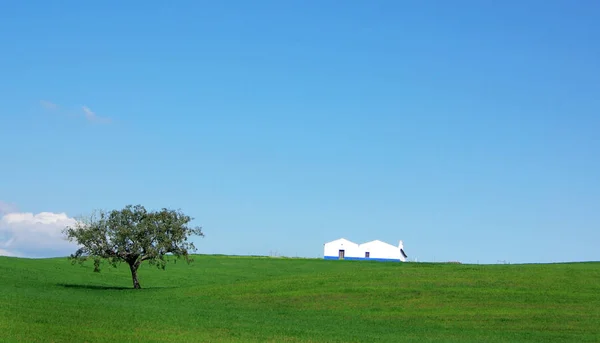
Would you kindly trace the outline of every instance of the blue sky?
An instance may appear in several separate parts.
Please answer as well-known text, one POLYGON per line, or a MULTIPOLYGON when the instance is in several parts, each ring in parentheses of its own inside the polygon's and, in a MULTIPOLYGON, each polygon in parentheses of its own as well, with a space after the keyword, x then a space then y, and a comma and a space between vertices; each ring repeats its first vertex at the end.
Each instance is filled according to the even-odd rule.
POLYGON ((402 239, 409 257, 421 261, 508 262, 540 262, 600 260, 600 64, 600 4, 594 1, 230 1, 176 1, 80 2, 14 1, 0 3, 0 145, 3 151, 0 172, 0 200, 26 212, 66 213, 72 216, 139 203, 149 208, 181 208, 203 226, 207 237, 198 240, 199 253, 266 254, 273 251, 290 256, 322 257, 323 243, 342 237, 358 242, 378 239, 395 244, 402 239))

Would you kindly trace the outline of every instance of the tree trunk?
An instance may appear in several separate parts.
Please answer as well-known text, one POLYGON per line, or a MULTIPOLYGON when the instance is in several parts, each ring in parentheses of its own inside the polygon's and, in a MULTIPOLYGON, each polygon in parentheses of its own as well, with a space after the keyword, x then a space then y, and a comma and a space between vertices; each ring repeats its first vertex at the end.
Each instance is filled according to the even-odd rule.
POLYGON ((130 264, 130 268, 132 276, 133 284, 133 288, 136 289, 141 289, 137 276, 137 269, 139 268, 139 264, 135 263, 134 264, 130 264))

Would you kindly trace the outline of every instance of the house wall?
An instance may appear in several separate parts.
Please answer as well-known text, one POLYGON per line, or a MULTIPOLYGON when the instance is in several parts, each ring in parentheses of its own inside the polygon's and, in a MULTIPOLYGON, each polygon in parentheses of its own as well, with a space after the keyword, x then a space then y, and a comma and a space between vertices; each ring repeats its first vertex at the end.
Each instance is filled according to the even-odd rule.
POLYGON ((362 260, 385 261, 405 261, 405 260, 400 251, 400 247, 396 247, 387 243, 376 240, 362 244, 357 244, 345 239, 338 239, 324 245, 324 259, 339 259, 339 250, 345 250, 344 259, 349 260, 362 260), (365 257, 365 252, 369 252, 369 258, 365 257))
POLYGON ((357 244, 347 240, 343 239, 340 239, 324 244, 324 255, 325 259, 338 259, 339 254, 339 250, 345 250, 345 259, 351 258, 353 256, 358 256, 360 252, 357 244))
POLYGON ((401 260, 401 255, 399 247, 396 247, 384 242, 378 241, 373 241, 359 245, 360 249, 363 253, 362 254, 363 259, 365 256, 365 252, 369 252, 369 259, 392 260, 398 261, 401 260))

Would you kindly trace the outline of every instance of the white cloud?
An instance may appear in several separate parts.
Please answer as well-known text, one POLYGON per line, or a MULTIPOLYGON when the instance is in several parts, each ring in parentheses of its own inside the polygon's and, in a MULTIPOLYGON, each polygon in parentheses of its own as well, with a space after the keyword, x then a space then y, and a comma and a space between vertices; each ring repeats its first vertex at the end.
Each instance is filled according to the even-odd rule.
POLYGON ((86 118, 90 122, 106 124, 113 122, 110 118, 106 117, 99 116, 87 106, 83 106, 75 108, 75 110, 67 110, 56 104, 49 101, 44 100, 40 100, 40 105, 47 110, 52 111, 61 115, 73 117, 82 117, 86 118))
POLYGON ((16 257, 20 257, 8 251, 1 249, 0 250, 0 256, 16 257))
POLYGON ((50 257, 67 256, 75 251, 77 248, 76 244, 67 241, 63 236, 62 231, 65 227, 76 223, 75 219, 68 217, 66 213, 60 213, 42 212, 37 214, 18 212, 5 213, 0 218, 0 255, 9 256, 36 257, 50 257))
POLYGON ((13 204, 8 203, 1 201, 0 202, 0 216, 4 215, 5 214, 15 212, 17 211, 17 207, 13 204))
POLYGON ((82 106, 83 111, 85 116, 89 121, 101 123, 109 123, 110 119, 105 117, 101 117, 99 116, 89 108, 86 106, 82 106))

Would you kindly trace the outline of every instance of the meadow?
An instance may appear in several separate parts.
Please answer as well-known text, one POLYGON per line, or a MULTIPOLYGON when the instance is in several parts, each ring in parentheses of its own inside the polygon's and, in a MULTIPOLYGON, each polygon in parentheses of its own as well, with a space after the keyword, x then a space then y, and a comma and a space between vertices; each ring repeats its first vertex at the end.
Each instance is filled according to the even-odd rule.
POLYGON ((143 264, 139 272, 142 289, 133 291, 128 266, 122 265, 116 269, 106 266, 101 273, 93 273, 93 264, 73 265, 65 258, 41 260, 0 257, 0 342, 600 342, 600 262, 580 263, 521 265, 469 265, 434 263, 393 263, 199 255, 190 266, 182 262, 168 265, 165 271, 143 264))

